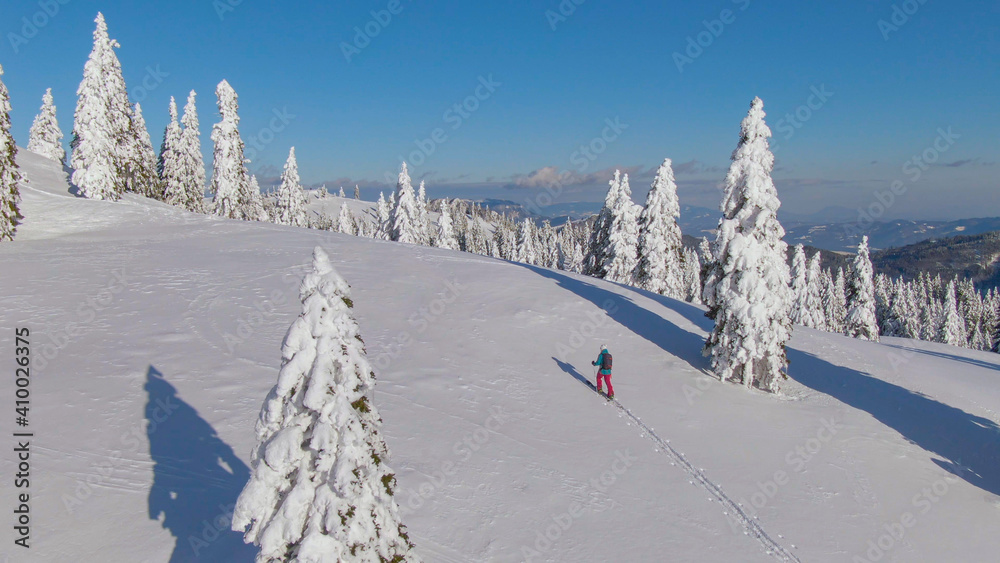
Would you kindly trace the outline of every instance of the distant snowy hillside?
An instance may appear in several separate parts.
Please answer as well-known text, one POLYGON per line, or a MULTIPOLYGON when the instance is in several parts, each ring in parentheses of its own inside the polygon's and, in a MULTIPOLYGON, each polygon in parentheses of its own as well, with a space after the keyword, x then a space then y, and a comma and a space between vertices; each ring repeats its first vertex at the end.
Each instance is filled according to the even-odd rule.
MULTIPOLYGON (((282 337, 299 310, 297 288, 313 247, 319 243, 350 285, 367 350, 379 378, 374 396, 399 483, 397 498, 417 552, 429 562, 601 561, 838 562, 877 561, 993 561, 1000 549, 995 523, 1000 510, 1000 355, 887 337, 880 345, 797 327, 789 350, 791 376, 778 396, 753 392, 709 378, 701 348, 710 325, 698 307, 596 279, 456 252, 297 228, 196 215, 128 193, 118 204, 75 198, 59 165, 22 150, 18 158, 31 183, 22 188, 24 220, 13 243, 0 243, 0 317, 6 349, 12 351, 14 326, 32 329, 32 548, 14 549, 9 514, 0 551, 13 561, 250 562, 256 552, 228 529, 227 514, 246 481, 257 413, 277 374, 282 337), (601 342, 614 353, 614 386, 625 411, 605 402, 588 385, 601 342)), ((0 392, 13 411, 12 361, 0 392)), ((0 473, 15 473, 14 456, 0 456, 0 473)), ((14 498, 13 480, 4 478, 2 495, 14 498)))

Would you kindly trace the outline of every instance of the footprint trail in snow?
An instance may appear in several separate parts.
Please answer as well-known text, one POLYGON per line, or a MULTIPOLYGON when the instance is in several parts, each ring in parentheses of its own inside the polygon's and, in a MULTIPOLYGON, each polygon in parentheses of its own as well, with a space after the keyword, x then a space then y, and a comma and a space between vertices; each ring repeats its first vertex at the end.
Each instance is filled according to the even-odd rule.
POLYGON ((710 493, 725 509, 726 516, 735 520, 743 527, 746 535, 752 536, 758 540, 768 554, 773 556, 782 561, 790 561, 800 563, 800 559, 768 535, 766 531, 750 516, 743 510, 741 506, 726 494, 721 487, 712 481, 701 471, 692 465, 684 456, 658 435, 638 417, 625 407, 616 398, 606 402, 613 405, 626 417, 636 424, 650 440, 654 442, 662 452, 668 455, 698 483, 710 493))

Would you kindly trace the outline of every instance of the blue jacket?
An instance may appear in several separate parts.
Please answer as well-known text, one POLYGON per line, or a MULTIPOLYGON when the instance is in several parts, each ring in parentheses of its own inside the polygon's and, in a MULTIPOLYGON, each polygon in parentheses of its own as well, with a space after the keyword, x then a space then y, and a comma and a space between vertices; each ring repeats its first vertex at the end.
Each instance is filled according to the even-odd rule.
MULTIPOLYGON (((597 361, 592 363, 592 365, 598 366, 602 364, 604 354, 608 353, 608 349, 603 349, 598 357, 597 361)), ((607 375, 611 375, 612 371, 609 369, 599 369, 600 374, 607 375)))

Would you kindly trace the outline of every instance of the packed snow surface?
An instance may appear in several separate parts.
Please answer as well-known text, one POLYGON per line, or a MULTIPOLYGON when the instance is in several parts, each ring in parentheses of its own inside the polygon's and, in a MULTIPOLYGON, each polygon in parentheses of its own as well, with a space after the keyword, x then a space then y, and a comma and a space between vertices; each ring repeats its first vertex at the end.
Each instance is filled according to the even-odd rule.
MULTIPOLYGON (((303 229, 196 215, 130 194, 117 203, 76 198, 60 165, 22 150, 18 158, 31 184, 22 187, 24 219, 14 242, 0 244, 0 317, 4 346, 13 353, 15 326, 31 329, 31 549, 16 548, 8 512, 0 561, 161 562, 252 561, 255 553, 228 525, 229 511, 247 480, 256 418, 279 369, 281 339, 301 308, 296 295, 314 246, 321 245, 352 288, 355 310, 378 380, 374 395, 398 480, 397 500, 418 554, 428 561, 992 561, 1000 549, 995 523, 1000 515, 1000 355, 890 337, 878 344, 797 327, 790 345, 790 377, 773 396, 710 378, 701 349, 710 324, 698 307, 596 279, 466 254, 303 229), (614 355, 614 382, 619 406, 592 391, 593 362, 604 342, 614 355)), ((13 362, 7 361, 9 376, 0 378, 0 395, 10 407, 6 428, 15 431, 13 362)), ((0 470, 7 477, 16 471, 11 437, 0 470)), ((16 492, 9 477, 0 490, 10 507, 16 492)))

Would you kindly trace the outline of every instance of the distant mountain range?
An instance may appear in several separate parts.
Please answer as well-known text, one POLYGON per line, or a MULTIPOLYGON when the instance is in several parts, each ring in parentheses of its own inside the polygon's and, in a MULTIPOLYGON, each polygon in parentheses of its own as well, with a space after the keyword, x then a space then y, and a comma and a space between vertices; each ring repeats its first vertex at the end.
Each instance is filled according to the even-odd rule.
MULTIPOLYGON (((860 230, 854 221, 857 212, 846 208, 830 207, 809 216, 782 212, 781 217, 786 233, 785 241, 790 245, 803 244, 809 257, 817 251, 823 251, 823 268, 835 269, 849 266, 862 235, 868 235, 875 270, 893 277, 902 276, 910 280, 922 272, 949 278, 957 276, 972 278, 980 288, 1000 287, 1000 218, 975 218, 950 221, 900 220, 873 223, 860 230)), ((522 204, 511 201, 492 199, 477 202, 482 206, 517 218, 529 217, 538 222, 548 219, 554 226, 588 217, 598 212, 601 204, 586 202, 552 205, 539 210, 549 215, 534 214, 522 204)), ((720 214, 718 210, 686 205, 681 208, 680 224, 686 246, 697 247, 701 237, 712 239, 720 214)))
MULTIPOLYGON (((901 247, 929 240, 958 236, 976 235, 1000 230, 1000 218, 975 218, 952 221, 900 220, 881 222, 860 226, 853 220, 821 222, 810 222, 801 220, 811 216, 781 214, 782 223, 787 233, 785 239, 789 245, 801 244, 831 251, 854 253, 862 235, 868 235, 870 247, 875 250, 901 247)), ((718 223, 720 211, 700 207, 682 206, 680 224, 683 232, 695 237, 710 236, 718 223)), ((849 212, 846 208, 829 208, 814 216, 832 217, 849 212)))
MULTIPOLYGON (((868 235, 870 248, 876 250, 901 247, 925 241, 957 236, 969 236, 1000 230, 1000 217, 963 219, 954 221, 900 220, 881 222, 860 226, 856 223, 857 212, 844 207, 829 207, 816 213, 807 215, 781 212, 780 217, 787 234, 784 240, 791 245, 800 244, 830 251, 854 253, 862 235, 868 235)), ((488 199, 477 202, 482 206, 518 219, 529 217, 539 222, 547 219, 554 225, 560 225, 569 220, 578 220, 597 213, 602 204, 593 202, 578 202, 552 205, 538 209, 541 213, 533 212, 523 204, 508 200, 488 199)), ((682 204, 680 222, 682 232, 695 238, 712 237, 720 216, 719 210, 682 204)))
POLYGON ((1000 232, 928 240, 900 248, 892 248, 874 253, 872 257, 876 271, 884 273, 892 277, 902 276, 908 279, 912 279, 922 272, 932 275, 940 275, 944 278, 965 277, 972 279, 980 289, 1000 287, 1000 232))

